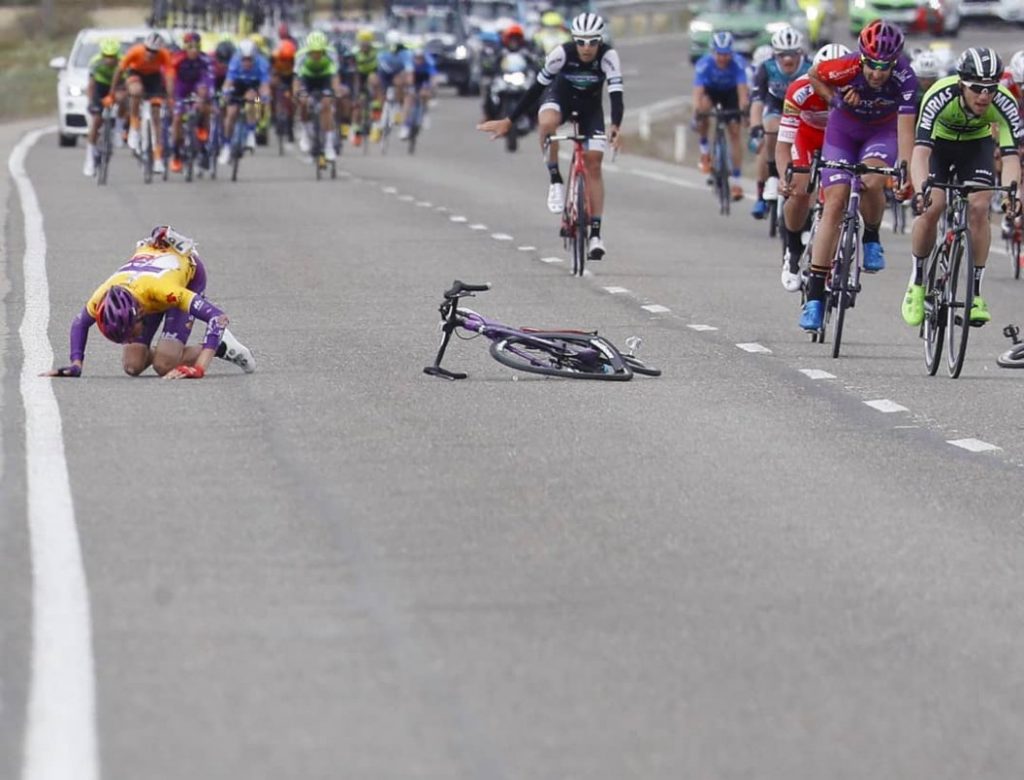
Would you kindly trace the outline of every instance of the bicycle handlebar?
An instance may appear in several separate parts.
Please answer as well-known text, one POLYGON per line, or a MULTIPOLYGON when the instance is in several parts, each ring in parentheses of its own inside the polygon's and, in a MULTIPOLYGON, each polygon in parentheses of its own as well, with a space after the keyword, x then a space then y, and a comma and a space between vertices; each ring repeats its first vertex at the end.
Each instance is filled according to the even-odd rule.
POLYGON ((459 280, 454 280, 451 288, 444 293, 444 299, 449 300, 460 297, 464 293, 484 292, 490 289, 491 284, 487 283, 480 285, 466 284, 459 280))

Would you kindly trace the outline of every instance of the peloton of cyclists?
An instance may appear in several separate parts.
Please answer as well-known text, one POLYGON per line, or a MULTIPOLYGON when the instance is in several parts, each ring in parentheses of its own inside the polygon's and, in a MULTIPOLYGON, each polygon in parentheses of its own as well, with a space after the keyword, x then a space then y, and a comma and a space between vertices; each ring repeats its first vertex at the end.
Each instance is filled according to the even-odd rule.
POLYGON ((547 137, 554 134, 572 111, 578 112, 580 131, 589 137, 584 155, 592 212, 587 255, 594 260, 602 259, 606 251, 601 236, 604 200, 602 162, 607 143, 617 150, 621 145, 620 128, 624 112, 622 72, 617 52, 603 41, 605 26, 604 18, 592 13, 583 13, 575 17, 571 26, 573 41, 557 47, 548 53, 544 66, 537 79, 507 118, 482 122, 476 127, 496 138, 504 136, 519 118, 541 97, 541 104, 538 116, 538 135, 545 156, 550 182, 547 200, 548 209, 553 213, 561 213, 564 207, 564 183, 559 169, 557 143, 548 144, 547 137), (611 123, 606 137, 602 99, 604 83, 607 83, 611 110, 611 123))

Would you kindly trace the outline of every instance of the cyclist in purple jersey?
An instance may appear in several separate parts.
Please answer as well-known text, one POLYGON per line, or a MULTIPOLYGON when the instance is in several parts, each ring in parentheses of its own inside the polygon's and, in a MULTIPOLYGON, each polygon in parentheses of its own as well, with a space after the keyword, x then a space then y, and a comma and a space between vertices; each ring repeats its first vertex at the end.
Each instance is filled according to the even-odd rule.
POLYGON ((181 172, 183 166, 180 154, 182 142, 182 119, 185 109, 182 101, 194 94, 200 99, 196 107, 200 119, 199 136, 205 138, 209 114, 209 99, 213 92, 214 84, 213 64, 209 57, 200 51, 200 35, 191 31, 184 34, 182 41, 184 50, 174 55, 174 110, 172 127, 173 153, 171 164, 171 172, 181 172))
MULTIPOLYGON (((876 19, 861 30, 858 53, 814 65, 808 74, 815 91, 831 102, 832 109, 826 130, 821 158, 878 167, 895 166, 910 159, 914 139, 917 81, 906 57, 902 55, 904 36, 897 26, 876 19)), ((826 168, 822 173, 824 204, 820 226, 815 236, 805 304, 800 322, 802 328, 813 331, 820 328, 824 311, 825 280, 838 243, 839 231, 851 184, 851 174, 826 168)), ((878 233, 885 207, 884 176, 863 176, 864 189, 860 200, 863 223, 863 270, 871 274, 885 268, 885 258, 878 233)), ((900 196, 908 197, 914 191, 907 181, 900 196)))

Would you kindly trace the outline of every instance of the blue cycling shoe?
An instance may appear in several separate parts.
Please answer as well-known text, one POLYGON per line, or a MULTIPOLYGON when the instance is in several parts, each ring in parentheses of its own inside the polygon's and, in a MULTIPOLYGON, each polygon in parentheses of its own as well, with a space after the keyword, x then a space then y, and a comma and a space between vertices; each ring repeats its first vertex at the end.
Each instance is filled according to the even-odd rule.
POLYGON ((759 220, 765 217, 768 209, 766 201, 762 198, 758 198, 755 203, 752 209, 751 214, 754 218, 759 220))
POLYGON ((824 300, 809 300, 803 305, 802 315, 799 322, 799 326, 806 331, 819 331, 823 323, 824 305, 824 300))
POLYGON ((875 273, 885 269, 885 263, 884 250, 880 243, 877 242, 863 243, 863 270, 868 273, 875 273))

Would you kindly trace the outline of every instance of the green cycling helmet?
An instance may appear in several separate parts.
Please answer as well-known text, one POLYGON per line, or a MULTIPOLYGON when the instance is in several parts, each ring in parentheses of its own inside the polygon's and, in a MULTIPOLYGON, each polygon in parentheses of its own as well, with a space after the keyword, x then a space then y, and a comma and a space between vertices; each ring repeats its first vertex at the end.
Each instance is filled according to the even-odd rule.
POLYGON ((326 35, 320 31, 313 31, 308 36, 305 43, 305 47, 309 52, 317 51, 326 52, 329 46, 329 42, 326 35))
POLYGON ((99 45, 99 50, 102 55, 108 57, 115 57, 120 55, 121 49, 120 43, 117 39, 111 38, 106 38, 101 41, 99 45))

